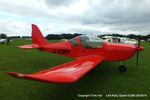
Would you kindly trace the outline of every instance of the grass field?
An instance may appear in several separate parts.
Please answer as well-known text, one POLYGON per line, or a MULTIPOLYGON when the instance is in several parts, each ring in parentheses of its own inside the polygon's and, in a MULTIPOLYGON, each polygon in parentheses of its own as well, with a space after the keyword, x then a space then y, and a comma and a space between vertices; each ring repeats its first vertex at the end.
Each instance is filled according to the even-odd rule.
MULTIPOLYGON (((26 74, 29 74, 42 70, 74 60, 74 59, 69 58, 36 50, 23 50, 17 47, 17 46, 26 44, 30 44, 33 43, 29 40, 13 40, 11 44, 10 45, 4 44, 0 44, 0 100, 69 100, 88 99, 82 97, 78 97, 79 94, 83 95, 84 94, 102 94, 103 96, 102 98, 98 97, 88 97, 89 100, 90 99, 94 100, 101 99, 136 99, 136 100, 140 99, 145 99, 149 100, 150 98, 150 43, 142 43, 142 45, 146 49, 140 53, 139 61, 139 65, 140 66, 136 67, 135 57, 123 62, 127 67, 128 68, 126 73, 120 73, 118 70, 119 62, 104 62, 99 65, 94 69, 92 74, 88 74, 75 83, 71 84, 58 84, 44 83, 26 80, 17 79, 9 76, 5 73, 8 72, 14 72, 26 74), (126 98, 108 97, 104 96, 107 94, 147 94, 147 97, 137 97, 131 98, 133 97, 126 98)), ((60 41, 48 41, 54 43, 60 41)))

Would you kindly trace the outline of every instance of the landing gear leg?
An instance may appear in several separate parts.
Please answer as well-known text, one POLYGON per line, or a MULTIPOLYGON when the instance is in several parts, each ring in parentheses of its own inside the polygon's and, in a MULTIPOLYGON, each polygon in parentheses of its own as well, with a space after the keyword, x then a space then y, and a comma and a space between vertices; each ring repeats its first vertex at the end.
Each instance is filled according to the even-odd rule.
POLYGON ((120 72, 126 72, 127 70, 126 66, 121 63, 123 62, 120 62, 120 64, 119 68, 118 68, 120 72))

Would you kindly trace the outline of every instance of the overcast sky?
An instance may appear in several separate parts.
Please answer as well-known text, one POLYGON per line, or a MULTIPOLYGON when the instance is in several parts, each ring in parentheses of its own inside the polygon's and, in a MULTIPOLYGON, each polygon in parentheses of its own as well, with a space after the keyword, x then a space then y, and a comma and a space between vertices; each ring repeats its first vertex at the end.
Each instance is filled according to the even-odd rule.
POLYGON ((0 32, 6 33, 9 36, 18 35, 22 36, 27 35, 31 35, 31 24, 37 24, 44 36, 51 33, 62 33, 66 32, 69 33, 73 33, 77 32, 80 33, 95 34, 111 32, 115 32, 123 34, 132 34, 130 33, 139 34, 149 34, 150 32, 150 0, 0 0, 0 32))

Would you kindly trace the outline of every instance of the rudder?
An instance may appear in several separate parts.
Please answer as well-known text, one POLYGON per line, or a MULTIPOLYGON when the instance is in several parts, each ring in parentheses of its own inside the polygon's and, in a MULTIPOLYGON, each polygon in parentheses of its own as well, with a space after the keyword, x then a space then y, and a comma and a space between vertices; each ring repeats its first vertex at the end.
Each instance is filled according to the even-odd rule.
POLYGON ((42 34, 38 27, 34 24, 32 24, 32 41, 35 45, 36 44, 40 46, 49 44, 45 39, 42 34))

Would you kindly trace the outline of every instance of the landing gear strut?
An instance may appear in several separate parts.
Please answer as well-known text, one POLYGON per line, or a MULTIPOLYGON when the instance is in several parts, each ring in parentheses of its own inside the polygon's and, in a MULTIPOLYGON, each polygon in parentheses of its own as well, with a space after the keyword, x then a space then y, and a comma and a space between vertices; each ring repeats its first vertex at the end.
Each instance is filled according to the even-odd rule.
POLYGON ((124 65, 120 62, 119 71, 122 72, 126 72, 127 70, 126 66, 124 65))

